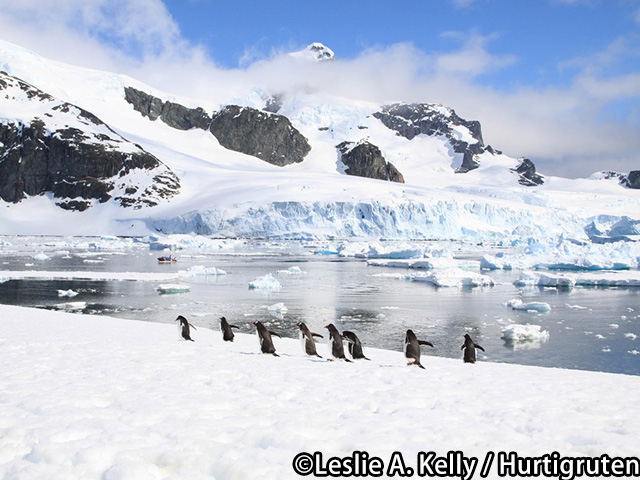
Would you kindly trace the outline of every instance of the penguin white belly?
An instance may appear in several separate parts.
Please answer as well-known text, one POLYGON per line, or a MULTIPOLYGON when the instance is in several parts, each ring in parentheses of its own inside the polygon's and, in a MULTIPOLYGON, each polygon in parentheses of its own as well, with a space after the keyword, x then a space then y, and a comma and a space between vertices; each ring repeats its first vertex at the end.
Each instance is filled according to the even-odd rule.
POLYGON ((306 337, 302 331, 300 329, 299 331, 299 338, 302 348, 303 351, 306 355, 306 337))

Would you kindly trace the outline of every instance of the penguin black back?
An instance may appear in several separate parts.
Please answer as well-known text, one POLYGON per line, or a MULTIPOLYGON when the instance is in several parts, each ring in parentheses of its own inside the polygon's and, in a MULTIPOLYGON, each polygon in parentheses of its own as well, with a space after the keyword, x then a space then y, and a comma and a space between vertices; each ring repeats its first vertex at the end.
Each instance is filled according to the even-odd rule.
POLYGON ((329 340, 331 349, 331 353, 334 359, 343 359, 348 362, 350 362, 350 360, 346 358, 344 350, 343 341, 342 337, 336 327, 332 324, 328 324, 323 328, 327 328, 329 332, 329 340))
POLYGON ((274 352, 277 352, 273 343, 272 335, 279 337, 281 336, 275 332, 269 331, 259 320, 253 323, 257 327, 257 332, 260 343, 262 353, 271 354, 277 357, 280 356, 274 352))
POLYGON ((355 333, 350 331, 343 331, 342 336, 348 343, 347 345, 349 353, 353 359, 361 359, 370 360, 364 355, 361 342, 355 333))
POLYGON ((189 323, 187 319, 181 315, 180 315, 174 320, 179 322, 178 326, 179 338, 183 340, 194 341, 190 335, 190 327, 196 329, 196 327, 189 323))
POLYGON ((224 341, 229 341, 234 342, 234 333, 232 329, 234 328, 238 329, 237 325, 230 325, 227 321, 224 316, 220 318, 220 326, 224 341))
POLYGON ((464 343, 461 347, 461 350, 463 350, 463 359, 464 363, 475 363, 477 359, 476 349, 482 350, 484 353, 484 348, 479 345, 475 344, 474 342, 468 334, 464 334, 464 343))
POLYGON ((311 356, 316 356, 322 358, 317 352, 314 337, 325 338, 321 335, 316 333, 311 332, 305 323, 301 322, 293 324, 294 327, 298 327, 300 332, 299 335, 303 350, 306 355, 311 356))
POLYGON ((405 336, 404 347, 405 356, 408 360, 408 365, 414 364, 418 366, 424 370, 424 366, 420 363, 420 358, 421 354, 420 349, 420 345, 427 345, 433 347, 433 345, 429 342, 421 340, 418 340, 416 336, 412 330, 408 329, 405 336))

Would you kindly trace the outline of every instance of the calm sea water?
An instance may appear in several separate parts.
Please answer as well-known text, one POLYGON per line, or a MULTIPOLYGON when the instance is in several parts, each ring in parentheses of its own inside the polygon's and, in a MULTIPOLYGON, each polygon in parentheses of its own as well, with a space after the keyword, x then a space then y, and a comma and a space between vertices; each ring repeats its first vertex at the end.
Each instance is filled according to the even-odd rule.
POLYGON ((397 269, 368 266, 364 260, 315 255, 298 244, 248 245, 239 253, 179 253, 179 262, 167 265, 157 264, 158 253, 142 246, 125 251, 70 250, 66 252, 48 252, 49 260, 33 260, 38 247, 5 248, 0 259, 0 270, 26 270, 171 272, 198 265, 223 269, 228 275, 192 277, 179 281, 192 287, 188 293, 160 295, 155 288, 160 281, 119 281, 11 280, 0 284, 0 303, 46 308, 59 308, 64 302, 87 302, 78 312, 157 322, 170 323, 181 313, 199 328, 218 328, 218 318, 223 315, 243 332, 255 333, 251 321, 260 320, 285 336, 297 338, 297 330, 291 325, 302 320, 315 332, 324 333, 323 325, 334 323, 339 329, 355 331, 365 346, 401 351, 405 331, 410 328, 422 339, 432 342, 435 348, 423 347, 423 354, 461 359, 460 345, 466 332, 487 350, 480 360, 601 371, 640 375, 640 289, 606 288, 578 288, 568 291, 541 289, 522 290, 512 284, 519 272, 487 272, 499 284, 490 288, 437 288, 428 284, 377 276, 381 273, 405 272, 397 269), (550 332, 548 342, 513 345, 502 339, 501 329, 510 323, 535 324, 550 332), (512 310, 504 304, 512 298, 549 303, 551 312, 540 314, 512 310), (249 281, 270 273, 283 285, 279 292, 249 290, 249 281), (304 273, 300 275, 287 275, 276 272, 298 266, 304 273), (58 297, 58 289, 79 292, 74 298, 58 297), (279 302, 284 304, 287 312, 268 310, 279 302))

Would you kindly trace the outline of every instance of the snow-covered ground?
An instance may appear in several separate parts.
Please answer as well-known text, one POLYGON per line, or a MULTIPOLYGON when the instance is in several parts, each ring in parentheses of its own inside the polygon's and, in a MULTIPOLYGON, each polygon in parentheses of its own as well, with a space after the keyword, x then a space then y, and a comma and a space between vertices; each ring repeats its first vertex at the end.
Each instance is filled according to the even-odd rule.
MULTIPOLYGON (((636 456, 639 452, 637 401, 640 391, 640 377, 490 363, 464 364, 459 360, 430 357, 425 346, 422 361, 426 370, 406 366, 402 353, 371 349, 365 351, 371 362, 344 363, 304 357, 296 339, 273 339, 280 357, 260 354, 256 336, 237 334, 235 343, 223 343, 220 332, 200 328, 191 332, 195 342, 179 342, 175 326, 6 306, 0 306, 0 478, 24 479, 65 478, 100 479, 209 479, 300 478, 293 473, 292 461, 299 452, 321 452, 325 462, 332 456, 347 457, 359 450, 380 458, 387 466, 394 452, 400 452, 407 466, 415 469, 418 452, 434 452, 441 457, 454 450, 479 459, 475 479, 488 451, 538 456, 556 451, 568 457, 636 456)), ((327 345, 318 345, 319 354, 327 357, 327 345)), ((495 462, 488 478, 498 478, 495 462)), ((321 331, 321 325, 310 325, 311 331, 321 331)))

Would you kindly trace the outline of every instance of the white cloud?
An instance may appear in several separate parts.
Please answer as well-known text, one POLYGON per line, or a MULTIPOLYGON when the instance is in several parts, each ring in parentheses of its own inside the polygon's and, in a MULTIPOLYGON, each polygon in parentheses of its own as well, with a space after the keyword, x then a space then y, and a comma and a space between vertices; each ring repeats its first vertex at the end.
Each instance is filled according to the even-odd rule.
POLYGON ((336 95, 381 103, 395 101, 443 103, 455 109, 462 117, 481 121, 486 142, 512 156, 526 156, 534 160, 542 172, 585 176, 598 169, 612 168, 626 171, 640 168, 636 162, 640 144, 637 111, 621 109, 622 122, 607 117, 606 113, 614 103, 616 108, 630 100, 637 103, 640 95, 640 72, 614 70, 632 55, 637 55, 639 40, 631 36, 616 39, 603 51, 565 62, 559 67, 573 74, 573 79, 567 86, 551 88, 526 87, 506 92, 483 84, 481 76, 517 66, 518 56, 491 53, 491 44, 499 38, 492 35, 445 33, 458 44, 447 52, 425 52, 408 43, 370 48, 354 59, 315 64, 297 62, 281 51, 264 58, 264 46, 246 50, 242 69, 224 69, 217 67, 204 48, 186 41, 161 0, 48 0, 25 0, 18 2, 0 1, 0 37, 36 51, 43 56, 75 64, 127 74, 160 89, 174 94, 206 99, 212 103, 228 101, 234 96, 240 96, 256 83, 274 92, 323 90, 336 95), (230 90, 231 96, 220 96, 230 90))

